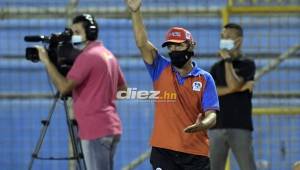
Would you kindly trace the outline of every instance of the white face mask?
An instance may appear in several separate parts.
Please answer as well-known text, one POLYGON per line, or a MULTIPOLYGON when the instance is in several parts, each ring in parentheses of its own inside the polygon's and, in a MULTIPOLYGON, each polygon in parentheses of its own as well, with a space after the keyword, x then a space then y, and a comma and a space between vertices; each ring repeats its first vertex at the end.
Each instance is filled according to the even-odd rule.
POLYGON ((232 50, 234 47, 234 41, 230 39, 221 39, 220 42, 220 49, 223 50, 232 50))
POLYGON ((82 36, 78 35, 73 35, 71 40, 72 44, 76 45, 77 44, 83 43, 82 36))
POLYGON ((73 35, 71 41, 74 46, 74 48, 76 48, 80 50, 84 49, 85 45, 83 40, 82 37, 83 36, 77 35, 73 35))

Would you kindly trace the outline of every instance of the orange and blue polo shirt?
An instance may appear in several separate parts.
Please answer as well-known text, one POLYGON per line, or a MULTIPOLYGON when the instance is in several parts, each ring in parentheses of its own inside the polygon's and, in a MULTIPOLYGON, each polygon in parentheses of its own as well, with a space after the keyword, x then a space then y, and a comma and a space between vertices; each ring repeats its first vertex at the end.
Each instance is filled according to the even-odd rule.
POLYGON ((153 82, 153 87, 155 91, 160 91, 159 96, 155 103, 155 108, 154 125, 150 142, 151 146, 168 149, 185 153, 208 156, 209 148, 208 137, 205 131, 194 133, 186 133, 182 130, 188 126, 195 123, 196 120, 199 113, 204 113, 208 110, 219 110, 219 103, 215 84, 211 75, 197 66, 195 62, 193 62, 193 69, 187 76, 183 77, 175 70, 169 61, 158 53, 153 62, 150 66, 150 64, 145 63, 153 82), (170 97, 170 93, 172 97, 171 99, 165 97, 170 97))

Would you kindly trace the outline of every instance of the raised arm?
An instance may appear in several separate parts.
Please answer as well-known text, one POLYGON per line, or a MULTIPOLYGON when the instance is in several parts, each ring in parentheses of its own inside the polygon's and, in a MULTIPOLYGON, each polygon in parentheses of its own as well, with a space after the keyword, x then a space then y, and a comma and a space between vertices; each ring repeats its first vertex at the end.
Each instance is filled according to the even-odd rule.
MULTIPOLYGON (((232 62, 225 62, 225 77, 227 85, 228 88, 233 91, 239 89, 243 84, 244 83, 243 78, 238 76, 235 71, 233 67, 232 62)), ((231 58, 230 57, 229 52, 221 50, 220 53, 221 57, 225 59, 231 58)))
MULTIPOLYGON (((243 78, 237 75, 233 67, 232 62, 225 62, 225 78, 227 86, 217 86, 218 95, 221 96, 229 94, 234 92, 239 91, 244 84, 244 82, 243 78)), ((219 54, 222 58, 227 59, 231 58, 228 52, 228 51, 221 50, 219 53, 219 54)))
POLYGON ((43 47, 39 46, 35 46, 38 50, 40 60, 43 62, 46 68, 51 79, 59 92, 63 95, 65 95, 72 91, 75 87, 76 85, 75 81, 72 80, 64 77, 61 73, 59 73, 57 69, 54 65, 50 60, 48 55, 46 51, 43 47))
POLYGON ((251 93, 254 87, 254 83, 256 82, 252 81, 246 81, 248 82, 244 82, 246 83, 242 85, 239 89, 233 90, 226 86, 227 87, 221 86, 217 87, 217 91, 219 96, 221 96, 229 94, 235 92, 241 92, 247 90, 249 90, 251 93))
POLYGON ((141 4, 141 0, 125 0, 127 4, 129 10, 131 14, 132 19, 132 23, 135 37, 137 47, 138 47, 141 52, 143 58, 146 63, 151 64, 153 63, 154 59, 156 56, 156 49, 148 39, 148 38, 145 26, 144 25, 142 16, 140 10, 141 4))

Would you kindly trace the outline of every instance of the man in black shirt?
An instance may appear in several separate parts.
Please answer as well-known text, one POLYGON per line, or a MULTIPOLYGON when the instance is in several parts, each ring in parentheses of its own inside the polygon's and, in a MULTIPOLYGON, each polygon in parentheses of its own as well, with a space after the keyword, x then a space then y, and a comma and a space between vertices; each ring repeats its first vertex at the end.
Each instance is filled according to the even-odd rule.
POLYGON ((209 136, 211 149, 210 152, 211 170, 224 170, 229 149, 231 149, 238 163, 241 170, 256 170, 252 145, 252 133, 253 129, 251 113, 252 115, 252 105, 251 101, 252 97, 252 91, 254 83, 255 68, 255 64, 253 60, 245 58, 242 55, 241 49, 243 37, 243 31, 240 25, 231 23, 224 26, 221 35, 219 55, 222 59, 213 65, 210 72, 214 79, 217 87, 220 105, 220 111, 217 116, 217 122, 215 127, 209 131, 209 136))

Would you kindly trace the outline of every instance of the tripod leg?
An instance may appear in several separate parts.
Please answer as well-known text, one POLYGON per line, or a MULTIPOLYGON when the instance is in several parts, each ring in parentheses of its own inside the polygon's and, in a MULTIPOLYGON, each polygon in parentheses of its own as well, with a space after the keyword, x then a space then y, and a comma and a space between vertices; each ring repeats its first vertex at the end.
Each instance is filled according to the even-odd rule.
POLYGON ((83 151, 81 141, 79 141, 79 144, 80 152, 82 156, 84 169, 86 170, 87 168, 85 160, 83 153, 83 151))
POLYGON ((71 121, 67 107, 67 104, 65 99, 64 102, 64 106, 66 115, 67 123, 68 128, 70 136, 74 156, 77 161, 77 163, 80 170, 82 168, 80 160, 81 159, 83 160, 84 168, 85 170, 86 168, 86 166, 84 158, 82 151, 82 148, 80 142, 78 141, 74 131, 75 130, 73 126, 75 124, 71 121))
POLYGON ((31 170, 33 166, 34 160, 34 159, 38 157, 38 154, 40 150, 45 136, 50 123, 51 118, 55 109, 57 101, 58 101, 58 96, 56 95, 55 99, 50 109, 46 120, 42 120, 43 127, 42 127, 40 135, 36 145, 33 153, 32 154, 31 161, 30 161, 28 169, 31 170))

